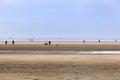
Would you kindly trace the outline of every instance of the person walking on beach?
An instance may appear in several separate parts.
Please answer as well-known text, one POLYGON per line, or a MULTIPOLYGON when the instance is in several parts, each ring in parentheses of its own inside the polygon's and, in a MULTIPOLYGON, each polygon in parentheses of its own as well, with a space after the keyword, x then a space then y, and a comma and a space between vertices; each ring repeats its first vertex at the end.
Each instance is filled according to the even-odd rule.
POLYGON ((7 41, 5 41, 5 45, 7 45, 7 41))
POLYGON ((85 43, 85 40, 83 40, 83 43, 85 43))
POLYGON ((99 44, 101 42, 99 39, 99 44))
POLYGON ((51 45, 51 41, 49 41, 49 45, 51 45))
POLYGON ((15 41, 13 39, 12 44, 13 46, 15 42, 15 41))

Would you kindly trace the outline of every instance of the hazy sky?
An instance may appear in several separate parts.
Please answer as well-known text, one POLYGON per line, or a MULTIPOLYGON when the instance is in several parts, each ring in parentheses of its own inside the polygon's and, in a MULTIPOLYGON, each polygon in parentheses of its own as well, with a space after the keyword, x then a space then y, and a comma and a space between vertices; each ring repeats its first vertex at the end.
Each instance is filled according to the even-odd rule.
POLYGON ((27 37, 40 38, 47 37, 56 38, 60 37, 73 38, 84 38, 82 37, 89 38, 120 38, 120 0, 0 0, 0 36, 1 38, 6 37, 27 37))

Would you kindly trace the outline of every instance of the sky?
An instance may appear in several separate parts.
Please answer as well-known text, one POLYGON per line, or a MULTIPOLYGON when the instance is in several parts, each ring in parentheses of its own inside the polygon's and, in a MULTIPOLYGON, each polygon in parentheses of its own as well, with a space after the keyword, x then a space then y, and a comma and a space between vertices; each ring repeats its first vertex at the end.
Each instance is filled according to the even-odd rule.
POLYGON ((120 38, 120 0, 0 0, 0 38, 7 38, 11 37, 18 38, 64 38, 120 38))

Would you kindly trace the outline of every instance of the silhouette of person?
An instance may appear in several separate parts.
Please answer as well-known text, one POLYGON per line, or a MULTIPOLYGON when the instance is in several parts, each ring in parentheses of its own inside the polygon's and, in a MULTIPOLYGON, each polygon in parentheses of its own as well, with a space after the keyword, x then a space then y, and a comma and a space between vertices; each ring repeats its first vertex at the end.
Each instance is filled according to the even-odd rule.
POLYGON ((101 42, 99 39, 99 44, 101 42))
POLYGON ((49 45, 51 45, 51 41, 49 41, 49 45))
POLYGON ((7 45, 7 41, 5 41, 6 46, 7 45))
POLYGON ((117 42, 117 39, 114 41, 117 42))
POLYGON ((83 40, 83 43, 85 43, 85 40, 83 40))
POLYGON ((15 41, 13 39, 12 44, 13 46, 15 42, 15 41))

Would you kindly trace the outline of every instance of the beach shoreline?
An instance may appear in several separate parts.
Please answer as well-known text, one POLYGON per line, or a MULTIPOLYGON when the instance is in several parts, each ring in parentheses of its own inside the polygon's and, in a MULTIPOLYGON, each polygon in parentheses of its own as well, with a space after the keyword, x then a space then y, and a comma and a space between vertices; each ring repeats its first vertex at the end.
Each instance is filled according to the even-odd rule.
POLYGON ((13 45, 9 42, 7 45, 3 43, 0 43, 0 50, 120 50, 120 44, 118 41, 117 43, 111 42, 100 42, 102 43, 94 42, 88 42, 84 43, 80 42, 52 42, 50 46, 48 43, 49 42, 15 42, 15 44, 13 45))

